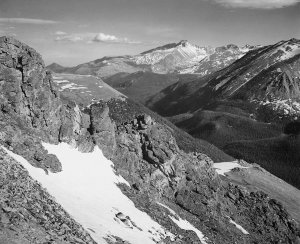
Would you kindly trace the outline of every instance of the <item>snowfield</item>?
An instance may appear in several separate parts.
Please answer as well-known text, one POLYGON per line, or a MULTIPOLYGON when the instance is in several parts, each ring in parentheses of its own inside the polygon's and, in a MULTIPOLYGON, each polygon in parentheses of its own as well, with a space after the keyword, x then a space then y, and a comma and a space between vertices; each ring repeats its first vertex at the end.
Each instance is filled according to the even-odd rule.
POLYGON ((220 175, 226 176, 225 175, 225 173, 230 172, 232 169, 237 168, 249 168, 247 167, 242 166, 237 162, 239 161, 235 161, 231 162, 228 162, 214 163, 213 167, 215 168, 217 173, 220 175))
POLYGON ((45 174, 44 170, 34 167, 30 164, 22 157, 2 147, 9 155, 25 167, 28 171, 31 177, 39 182, 56 200, 70 215, 88 231, 96 242, 101 243, 106 243, 105 238, 114 240, 113 236, 117 236, 132 244, 153 244, 168 236, 173 239, 174 235, 168 232, 145 213, 137 209, 132 201, 124 195, 116 184, 124 184, 130 187, 129 183, 123 178, 115 174, 112 162, 104 157, 101 150, 97 147, 90 153, 82 153, 65 143, 55 145, 43 143, 43 145, 48 152, 57 156, 62 165, 63 172, 45 174))
POLYGON ((245 230, 242 226, 238 224, 231 219, 230 218, 230 223, 236 226, 237 230, 238 229, 244 234, 248 235, 249 233, 249 232, 245 230))
POLYGON ((182 219, 171 209, 167 206, 161 203, 157 202, 157 204, 167 209, 173 216, 170 216, 169 214, 169 218, 180 228, 184 230, 189 230, 195 232, 199 239, 201 244, 207 244, 207 239, 201 231, 194 227, 191 223, 186 220, 182 219))

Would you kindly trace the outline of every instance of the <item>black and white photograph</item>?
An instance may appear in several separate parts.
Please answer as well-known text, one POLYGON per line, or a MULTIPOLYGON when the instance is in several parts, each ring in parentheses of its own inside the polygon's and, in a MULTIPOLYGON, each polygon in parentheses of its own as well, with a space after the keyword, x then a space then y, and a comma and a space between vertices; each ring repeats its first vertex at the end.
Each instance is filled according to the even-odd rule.
POLYGON ((0 244, 300 244, 300 0, 0 0, 0 244))

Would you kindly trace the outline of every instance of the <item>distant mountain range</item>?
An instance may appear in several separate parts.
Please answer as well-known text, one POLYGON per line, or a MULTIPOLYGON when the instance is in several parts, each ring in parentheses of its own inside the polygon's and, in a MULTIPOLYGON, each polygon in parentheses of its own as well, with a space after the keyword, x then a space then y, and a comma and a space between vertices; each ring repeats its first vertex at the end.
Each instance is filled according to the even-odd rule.
POLYGON ((208 47, 201 47, 192 44, 187 41, 181 41, 178 43, 172 43, 149 50, 134 56, 106 57, 72 67, 64 67, 58 64, 54 63, 45 68, 56 73, 64 73, 86 75, 93 75, 103 79, 107 83, 121 92, 143 103, 151 96, 170 85, 182 80, 205 76, 221 69, 229 65, 244 55, 250 50, 260 47, 247 45, 240 47, 232 44, 216 48, 208 47))
MULTIPOLYGON (((254 105, 256 109, 263 108, 269 108, 270 112, 274 110, 279 116, 273 119, 278 119, 286 117, 297 119, 300 112, 299 74, 300 56, 300 40, 292 39, 287 41, 282 41, 275 44, 254 49, 232 64, 221 70, 205 77, 186 82, 179 82, 165 89, 148 101, 149 106, 164 115, 169 116, 205 108, 213 106, 214 103, 219 103, 225 100, 249 102, 254 105)), ((266 115, 257 110, 253 116, 262 116, 266 115)), ((263 118, 270 121, 273 118, 263 118)))
POLYGON ((140 71, 148 71, 159 74, 176 73, 193 73, 201 75, 201 76, 209 74, 225 67, 241 57, 250 50, 256 49, 259 46, 253 46, 247 45, 240 47, 232 44, 216 48, 208 47, 200 47, 192 44, 187 41, 181 41, 178 43, 174 43, 155 48, 137 55, 133 56, 106 57, 72 67, 64 67, 58 64, 54 63, 46 67, 51 71, 58 73, 90 74, 99 76, 105 78, 121 72, 126 73, 134 73, 140 71))
POLYGON ((300 115, 300 41, 296 39, 291 39, 255 49, 225 68, 210 75, 190 81, 182 81, 171 85, 149 99, 146 103, 148 107, 162 115, 167 117, 178 126, 185 130, 195 137, 209 141, 234 157, 242 158, 249 162, 258 163, 273 173, 300 188, 299 173, 300 154, 297 149, 299 143, 296 135, 283 136, 282 129, 286 124, 295 121, 299 121, 300 115))
MULTIPOLYGON (((298 124, 291 124, 278 136, 278 124, 261 122, 251 118, 246 109, 252 100, 242 100, 234 96, 236 89, 230 81, 215 84, 216 78, 222 81, 227 69, 201 78, 194 74, 161 74, 139 71, 140 77, 133 82, 143 84, 145 90, 149 90, 154 79, 162 84, 166 75, 169 79, 164 84, 178 82, 154 97, 156 102, 164 106, 160 99, 165 99, 166 105, 176 115, 176 106, 186 113, 177 115, 177 121, 185 123, 181 127, 187 129, 188 117, 201 123, 205 115, 206 122, 199 132, 207 132, 207 139, 218 145, 223 141, 228 148, 224 147, 234 158, 205 140, 194 138, 164 118, 106 84, 102 79, 91 74, 52 74, 45 69, 43 59, 35 50, 11 37, 0 37, 0 231, 0 243, 38 244, 42 243, 135 244, 157 244, 220 243, 224 244, 241 243, 297 243, 300 239, 300 231, 298 223, 300 219, 300 191, 257 165, 265 158, 281 167, 286 160, 298 177, 297 164, 299 160, 299 138, 295 134, 298 124), (247 143, 241 144, 234 140, 240 136, 249 136, 247 143), (260 156, 250 164, 241 159, 254 155, 260 156), (263 136, 274 136, 273 140, 256 140, 263 131, 263 136), (205 102, 202 107, 194 97, 194 93, 205 102), (204 94, 217 96, 203 99, 204 94), (143 80, 144 72, 148 77, 148 82, 143 80), (177 89, 183 93, 178 97, 177 89)), ((264 48, 251 51, 232 65, 236 68, 241 60, 248 59, 254 62, 264 48)), ((288 82, 289 71, 297 66, 289 66, 282 75, 275 76, 278 82, 288 82)), ((139 87, 130 85, 125 89, 128 95, 131 87, 146 96, 145 92, 139 87)), ((292 98, 295 93, 285 89, 283 94, 292 98)), ((118 77, 110 81, 117 84, 118 77)), ((174 116, 170 120, 177 124, 174 116)), ((237 79, 235 72, 231 78, 237 79)), ((195 130, 200 128, 193 124, 195 130)))

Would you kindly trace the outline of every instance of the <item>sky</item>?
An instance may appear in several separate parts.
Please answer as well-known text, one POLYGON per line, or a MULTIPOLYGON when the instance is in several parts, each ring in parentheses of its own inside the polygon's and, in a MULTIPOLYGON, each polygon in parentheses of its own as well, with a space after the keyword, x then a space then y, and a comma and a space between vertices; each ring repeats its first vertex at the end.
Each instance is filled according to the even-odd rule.
POLYGON ((46 64, 55 62, 65 66, 72 66, 106 56, 131 55, 139 53, 161 45, 187 40, 192 43, 201 46, 211 46, 216 47, 232 43, 237 45, 254 44, 266 45, 293 38, 300 38, 300 0, 0 0, 0 36, 10 35, 29 45, 42 54, 46 64))

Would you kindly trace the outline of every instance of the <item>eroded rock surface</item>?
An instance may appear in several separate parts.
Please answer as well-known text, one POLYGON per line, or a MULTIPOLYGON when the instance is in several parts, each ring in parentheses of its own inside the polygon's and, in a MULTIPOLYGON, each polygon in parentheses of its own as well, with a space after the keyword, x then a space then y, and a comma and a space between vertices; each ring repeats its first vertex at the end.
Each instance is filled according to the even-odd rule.
MULTIPOLYGON (((251 192, 220 179, 212 167, 213 161, 201 152, 188 152, 180 149, 175 135, 176 131, 153 114, 149 114, 143 107, 128 100, 112 99, 106 102, 102 101, 96 102, 85 108, 79 107, 75 102, 60 98, 50 74, 45 72, 43 63, 39 54, 27 46, 11 38, 0 38, 0 100, 1 104, 0 119, 0 144, 27 159, 33 166, 56 172, 62 170, 60 162, 54 155, 49 155, 41 145, 41 141, 53 143, 67 142, 85 152, 92 151, 96 145, 102 150, 105 156, 113 161, 118 174, 120 174, 130 183, 131 187, 120 186, 125 194, 135 203, 136 207, 147 213, 176 236, 175 240, 166 239, 161 243, 199 243, 199 239, 194 232, 180 229, 169 217, 170 213, 157 203, 160 202, 170 206, 182 219, 186 219, 202 232, 210 243, 294 243, 300 235, 298 225, 285 210, 281 204, 260 192, 251 192), (249 232, 247 236, 228 221, 232 219, 243 226, 249 232)), ((15 240, 17 232, 22 243, 44 243, 48 237, 48 229, 54 243, 93 243, 89 236, 52 200, 28 175, 21 166, 9 159, 2 152, 1 171, 0 199, 3 229, 1 236, 6 241, 15 240), (39 233, 39 239, 32 240, 24 233, 31 233, 34 227, 38 230, 34 233, 39 233), (11 222, 20 229, 11 232, 8 226, 11 222), (31 204, 40 204, 32 211, 31 204), (19 194, 25 194, 25 199, 18 198, 19 194), (15 211, 17 218, 13 218, 15 211)), ((123 243, 117 236, 115 243, 123 243)))
POLYGON ((95 243, 87 232, 77 223, 71 217, 40 185, 29 176, 27 171, 18 163, 12 159, 0 148, 0 244, 29 244, 52 243, 64 244, 69 243, 86 243, 93 244, 95 243))

